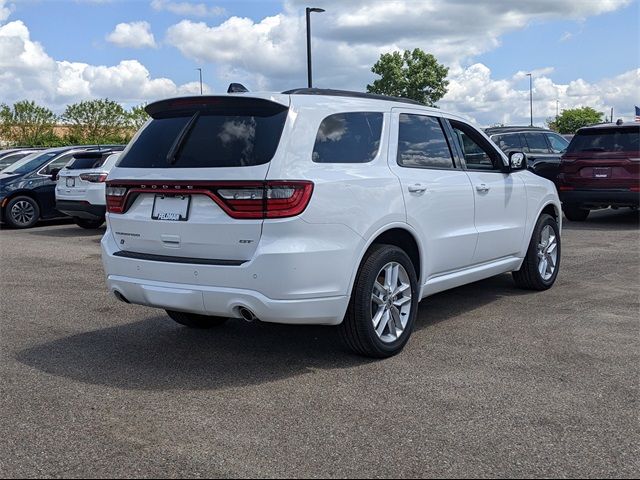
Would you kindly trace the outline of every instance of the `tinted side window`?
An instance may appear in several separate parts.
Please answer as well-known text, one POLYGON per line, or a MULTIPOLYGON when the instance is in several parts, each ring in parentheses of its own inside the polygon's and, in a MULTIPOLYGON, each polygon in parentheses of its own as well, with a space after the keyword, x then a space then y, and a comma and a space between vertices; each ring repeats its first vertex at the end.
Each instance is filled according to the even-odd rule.
POLYGON ((434 117, 412 114, 400 114, 397 162, 400 166, 411 167, 454 168, 453 162, 450 150, 439 120, 434 117))
POLYGON ((315 142, 312 157, 313 162, 320 163, 364 163, 372 161, 376 156, 379 149, 382 129, 383 114, 371 112, 351 112, 331 115, 325 118, 320 125, 315 142))
POLYGON ((73 154, 68 154, 60 157, 51 162, 38 172, 39 174, 44 175, 50 175, 54 169, 62 169, 69 161, 73 159, 73 154))
POLYGON ((566 139, 556 134, 545 134, 548 140, 552 150, 555 153, 563 153, 566 149, 569 143, 566 139))
POLYGON ((513 134, 496 135, 491 138, 497 144, 499 148, 505 152, 518 151, 522 151, 523 147, 520 134, 517 133, 513 134))
POLYGON ((468 169, 479 170, 490 170, 501 171, 502 167, 502 160, 498 153, 492 148, 490 143, 471 126, 461 122, 455 121, 450 121, 459 146, 465 160, 466 165, 468 169))
POLYGON ((525 133, 524 136, 529 147, 529 153, 550 153, 544 134, 540 133, 525 133))

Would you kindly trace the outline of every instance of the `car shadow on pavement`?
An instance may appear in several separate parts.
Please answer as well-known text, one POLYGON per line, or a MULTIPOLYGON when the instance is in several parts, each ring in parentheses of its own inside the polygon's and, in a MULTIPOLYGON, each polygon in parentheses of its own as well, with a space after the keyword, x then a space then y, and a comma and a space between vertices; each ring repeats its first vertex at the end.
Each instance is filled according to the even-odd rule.
POLYGON ((56 237, 60 238, 69 237, 97 237, 101 238, 104 234, 106 229, 103 227, 96 229, 84 229, 74 224, 67 228, 45 229, 38 229, 27 232, 32 235, 47 237, 56 237))
MULTIPOLYGON (((225 326, 208 330, 196 330, 180 327, 163 314, 140 321, 82 333, 37 346, 18 353, 17 357, 20 362, 49 374, 70 378, 84 383, 106 385, 121 389, 144 390, 210 390, 258 384, 310 373, 317 369, 348 369, 376 361, 354 355, 342 344, 336 328, 317 326, 291 326, 256 322, 249 324, 241 320, 230 320, 225 326)), ((416 329, 420 330, 453 317, 464 314, 506 295, 522 295, 527 293, 515 289, 509 276, 504 275, 433 296, 422 302, 416 329)))
POLYGON ((572 222, 563 217, 563 229, 570 230, 604 230, 613 231, 636 230, 640 227, 640 211, 625 208, 616 210, 612 209, 595 210, 591 212, 589 216, 585 221, 577 222, 572 222))

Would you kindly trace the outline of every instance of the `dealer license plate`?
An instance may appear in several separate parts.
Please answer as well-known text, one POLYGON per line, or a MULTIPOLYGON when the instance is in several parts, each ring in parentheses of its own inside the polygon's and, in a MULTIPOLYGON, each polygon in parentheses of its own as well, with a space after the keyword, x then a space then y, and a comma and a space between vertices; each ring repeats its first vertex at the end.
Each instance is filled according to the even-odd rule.
POLYGON ((175 195, 170 196, 164 195, 156 195, 154 201, 152 212, 152 219, 156 220, 179 221, 187 221, 188 218, 191 196, 175 195))

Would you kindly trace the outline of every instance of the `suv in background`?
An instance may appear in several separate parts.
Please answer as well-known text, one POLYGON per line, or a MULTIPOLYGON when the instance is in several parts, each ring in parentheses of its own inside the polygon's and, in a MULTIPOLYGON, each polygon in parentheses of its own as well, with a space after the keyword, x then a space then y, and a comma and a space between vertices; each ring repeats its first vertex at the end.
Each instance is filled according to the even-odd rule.
POLYGON ((507 158, 486 135, 460 117, 404 99, 335 90, 301 89, 278 93, 247 93, 167 99, 146 106, 151 119, 126 148, 107 180, 107 230, 102 240, 103 261, 109 290, 121 301, 164 309, 173 320, 188 327, 205 328, 223 324, 230 317, 279 323, 338 325, 347 344, 359 354, 385 358, 400 351, 410 338, 421 298, 457 286, 511 271, 518 287, 544 291, 553 285, 560 267, 561 208, 554 184, 526 170, 525 154, 518 152, 507 158))
POLYGON ((105 195, 105 182, 109 172, 115 164, 123 147, 120 147, 117 152, 113 150, 91 151, 78 153, 58 174, 58 179, 55 193, 56 197, 56 209, 61 212, 72 217, 75 223, 82 228, 91 229, 99 228, 105 221, 106 204, 105 195))
POLYGON ((629 207, 637 209, 640 202, 640 124, 619 122, 615 124, 603 124, 581 128, 573 138, 562 160, 558 182, 560 196, 565 216, 571 221, 584 221, 588 216, 591 209, 614 207, 629 207))
POLYGON ((35 225, 39 219, 59 217, 64 216, 55 209, 55 190, 57 173, 70 161, 76 153, 89 150, 98 150, 106 148, 99 146, 68 146, 49 149, 31 154, 0 171, 0 219, 15 228, 29 228, 35 225))
POLYGON ((555 182, 559 173, 560 159, 569 144, 568 140, 561 135, 550 130, 536 127, 523 127, 513 126, 509 127, 493 127, 485 129, 485 132, 507 156, 513 151, 526 152, 528 168, 536 174, 555 182))

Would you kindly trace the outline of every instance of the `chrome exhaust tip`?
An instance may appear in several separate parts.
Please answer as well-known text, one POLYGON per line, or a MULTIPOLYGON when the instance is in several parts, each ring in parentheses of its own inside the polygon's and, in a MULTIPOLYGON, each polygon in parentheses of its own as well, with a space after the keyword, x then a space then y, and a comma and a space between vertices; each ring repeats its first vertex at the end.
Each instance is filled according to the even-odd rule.
POLYGON ((118 291, 117 290, 113 292, 115 296, 118 300, 128 304, 132 303, 118 291))
POLYGON ((256 320, 257 320, 257 318, 253 312, 248 309, 244 307, 239 307, 239 312, 242 318, 243 319, 248 322, 252 322, 256 320))

